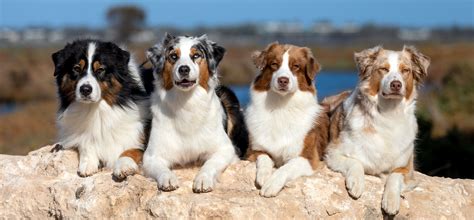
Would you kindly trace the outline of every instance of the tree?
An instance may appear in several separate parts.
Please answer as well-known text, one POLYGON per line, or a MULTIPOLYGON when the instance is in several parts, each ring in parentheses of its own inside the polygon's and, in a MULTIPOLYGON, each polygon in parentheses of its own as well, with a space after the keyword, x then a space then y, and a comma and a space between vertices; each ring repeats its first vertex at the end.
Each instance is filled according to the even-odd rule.
POLYGON ((139 31, 143 28, 146 16, 145 12, 140 8, 136 6, 116 6, 109 9, 106 16, 110 27, 115 31, 116 35, 115 37, 118 42, 122 42, 126 43, 130 41, 130 37, 135 33, 139 31))

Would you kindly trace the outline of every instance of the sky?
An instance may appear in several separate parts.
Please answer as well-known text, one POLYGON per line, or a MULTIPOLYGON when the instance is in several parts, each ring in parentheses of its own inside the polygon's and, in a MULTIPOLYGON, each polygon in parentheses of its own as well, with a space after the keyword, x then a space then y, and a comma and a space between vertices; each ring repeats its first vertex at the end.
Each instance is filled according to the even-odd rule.
POLYGON ((180 28, 186 28, 200 26, 222 26, 253 22, 284 21, 296 21, 308 26, 316 21, 327 20, 339 25, 349 22, 354 22, 360 24, 368 22, 378 24, 411 27, 432 27, 457 25, 474 27, 474 0, 334 0, 259 0, 202 0, 198 1, 186 0, 138 0, 134 1, 116 0, 0 0, 0 27, 22 28, 32 26, 69 27, 78 26, 82 27, 99 28, 107 25, 105 17, 108 8, 115 5, 136 5, 144 9, 147 15, 146 22, 148 26, 168 25, 180 28))

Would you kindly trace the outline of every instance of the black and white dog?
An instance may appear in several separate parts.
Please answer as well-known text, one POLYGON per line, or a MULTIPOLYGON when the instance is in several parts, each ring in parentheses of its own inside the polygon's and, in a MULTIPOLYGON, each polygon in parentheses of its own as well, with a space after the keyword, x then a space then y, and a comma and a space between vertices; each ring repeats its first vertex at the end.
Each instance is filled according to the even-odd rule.
POLYGON ((66 148, 77 148, 80 156, 78 174, 82 176, 88 176, 98 171, 100 165, 114 169, 114 175, 120 179, 136 172, 138 168, 137 164, 141 161, 146 138, 144 127, 149 114, 147 95, 140 76, 138 68, 128 52, 123 50, 113 43, 94 40, 78 40, 66 45, 62 50, 51 55, 55 65, 54 74, 56 81, 60 104, 57 119, 59 130, 59 142, 58 146, 66 148))
POLYGON ((198 161, 205 162, 194 181, 193 191, 199 193, 212 191, 218 176, 226 167, 245 153, 248 143, 248 137, 239 103, 234 93, 230 90, 222 86, 218 86, 217 66, 223 57, 225 52, 224 48, 211 41, 204 35, 200 37, 191 37, 185 36, 175 37, 167 33, 163 41, 148 50, 147 55, 154 66, 155 78, 155 89, 151 97, 152 125, 148 147, 144 154, 143 163, 145 174, 157 180, 159 189, 166 191, 171 191, 178 188, 178 180, 176 176, 170 169, 175 166, 181 166, 198 161))

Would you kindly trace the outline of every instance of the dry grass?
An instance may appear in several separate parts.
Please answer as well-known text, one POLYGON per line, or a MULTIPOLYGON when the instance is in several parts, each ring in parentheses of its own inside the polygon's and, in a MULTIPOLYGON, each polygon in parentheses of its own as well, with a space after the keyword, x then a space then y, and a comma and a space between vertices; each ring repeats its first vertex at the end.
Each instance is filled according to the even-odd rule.
POLYGON ((55 99, 50 101, 32 102, 25 104, 19 108, 21 109, 11 114, 0 116, 0 153, 5 154, 25 154, 30 151, 44 145, 54 143, 56 132, 55 123, 56 103, 55 99))

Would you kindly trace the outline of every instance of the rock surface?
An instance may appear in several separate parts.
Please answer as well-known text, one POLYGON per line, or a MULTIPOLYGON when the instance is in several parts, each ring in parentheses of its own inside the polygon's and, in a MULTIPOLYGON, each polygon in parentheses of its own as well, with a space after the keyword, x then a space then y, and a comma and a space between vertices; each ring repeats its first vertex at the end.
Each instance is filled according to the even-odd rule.
MULTIPOLYGON (((380 219, 384 217, 380 208, 383 185, 381 178, 366 175, 366 190, 359 200, 350 199, 346 191, 342 175, 331 171, 323 167, 311 177, 301 178, 292 182, 275 198, 262 198, 254 185, 255 171, 255 164, 246 161, 242 161, 229 167, 221 177, 216 189, 212 193, 202 194, 192 194, 192 181, 197 172, 196 168, 176 170, 180 183, 180 188, 172 192, 159 192, 155 181, 140 175, 135 175, 122 182, 113 181, 110 170, 104 170, 90 177, 82 178, 77 175, 78 157, 76 151, 61 151, 54 153, 49 152, 52 146, 47 146, 24 156, 0 155, 0 218, 10 219, 25 218, 39 219, 50 218, 131 218, 194 218, 279 219, 317 219, 321 218, 380 219)), ((403 194, 400 213, 394 218, 427 219, 474 219, 474 181, 432 177, 417 172, 416 177, 420 182, 419 186, 413 191, 403 194)))

